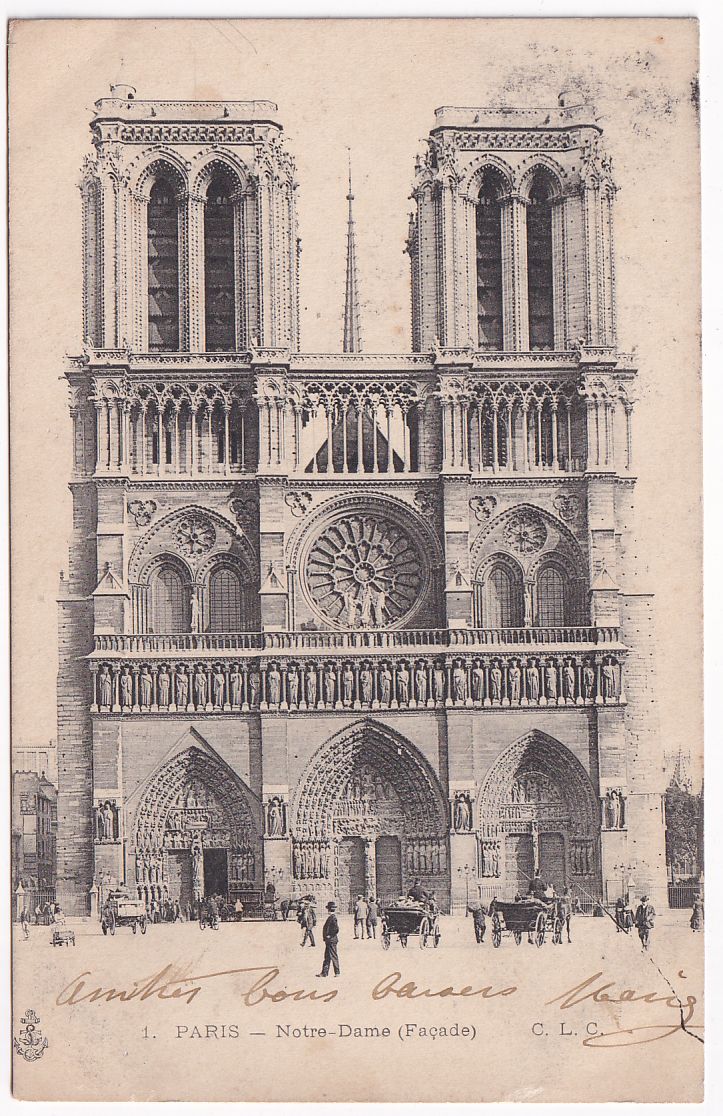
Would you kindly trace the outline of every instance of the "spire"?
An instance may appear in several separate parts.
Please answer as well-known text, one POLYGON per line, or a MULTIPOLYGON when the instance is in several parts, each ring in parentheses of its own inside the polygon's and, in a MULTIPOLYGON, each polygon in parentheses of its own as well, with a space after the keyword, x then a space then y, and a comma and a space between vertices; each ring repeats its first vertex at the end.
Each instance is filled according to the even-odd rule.
POLYGON ((343 349, 345 353, 361 352, 362 348, 362 343, 359 312, 356 260, 355 229, 353 215, 353 200, 351 168, 351 159, 349 154, 349 187, 347 196, 348 204, 347 253, 344 317, 343 349))

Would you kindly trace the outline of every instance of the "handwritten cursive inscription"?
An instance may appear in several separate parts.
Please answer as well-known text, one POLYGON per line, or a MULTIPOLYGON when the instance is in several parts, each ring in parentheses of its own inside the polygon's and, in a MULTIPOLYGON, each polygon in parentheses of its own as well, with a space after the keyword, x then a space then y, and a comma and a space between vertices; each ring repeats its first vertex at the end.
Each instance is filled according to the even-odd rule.
POLYGON ((491 986, 476 988, 468 984, 456 990, 453 986, 447 986, 434 991, 428 988, 421 988, 414 982, 403 982, 402 973, 394 972, 381 979, 372 989, 371 996, 373 1000, 382 1000, 390 996, 401 999, 440 998, 450 998, 481 997, 486 1000, 499 996, 508 996, 514 994, 517 990, 516 985, 496 990, 491 986))

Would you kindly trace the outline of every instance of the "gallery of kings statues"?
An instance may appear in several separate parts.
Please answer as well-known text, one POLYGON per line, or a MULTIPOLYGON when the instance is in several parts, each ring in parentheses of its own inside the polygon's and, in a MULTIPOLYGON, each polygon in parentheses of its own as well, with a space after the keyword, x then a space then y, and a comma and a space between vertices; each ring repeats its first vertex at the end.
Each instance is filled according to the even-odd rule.
POLYGON ((560 891, 609 903, 634 884, 665 904, 662 748, 655 716, 651 597, 637 585, 633 528, 632 422, 636 372, 616 339, 612 168, 593 109, 563 94, 555 108, 438 108, 423 156, 409 162, 414 211, 399 239, 411 262, 412 352, 367 354, 361 340, 351 179, 341 352, 310 354, 300 347, 296 173, 273 102, 141 101, 130 86, 116 86, 96 104, 81 182, 84 277, 82 352, 67 367, 73 434, 73 524, 69 566, 60 588, 58 878, 77 913, 87 911, 104 885, 120 883, 147 900, 251 895, 273 884, 277 894, 336 898, 344 911, 359 892, 393 898, 419 879, 445 911, 463 909, 470 896, 510 898, 538 871, 560 891))

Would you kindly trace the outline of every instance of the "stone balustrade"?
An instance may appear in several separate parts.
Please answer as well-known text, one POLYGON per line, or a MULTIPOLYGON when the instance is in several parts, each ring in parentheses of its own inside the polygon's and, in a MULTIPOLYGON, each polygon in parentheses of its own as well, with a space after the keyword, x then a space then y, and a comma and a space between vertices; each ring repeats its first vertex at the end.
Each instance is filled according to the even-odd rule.
POLYGON ((507 628, 367 629, 205 633, 131 634, 96 634, 94 656, 191 654, 196 655, 227 653, 292 652, 302 654, 324 652, 384 652, 390 650, 424 648, 432 651, 459 648, 470 650, 488 648, 564 646, 569 647, 606 645, 620 650, 618 627, 569 626, 557 628, 541 627, 507 628))
POLYGON ((92 712, 134 714, 157 713, 231 713, 255 711, 297 712, 322 710, 549 707, 619 704, 623 698, 620 651, 613 654, 599 651, 574 655, 558 651, 521 656, 510 652, 458 656, 365 658, 355 657, 298 660, 276 659, 229 660, 185 659, 180 661, 92 660, 92 712))

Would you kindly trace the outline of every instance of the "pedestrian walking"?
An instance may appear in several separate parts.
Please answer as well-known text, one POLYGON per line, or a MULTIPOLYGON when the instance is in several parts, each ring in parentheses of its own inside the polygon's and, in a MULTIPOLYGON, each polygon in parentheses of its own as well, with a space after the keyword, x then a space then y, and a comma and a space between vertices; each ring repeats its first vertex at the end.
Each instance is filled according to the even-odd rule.
POLYGON ((643 895, 635 915, 635 922, 643 949, 647 950, 649 947, 650 934, 654 926, 654 921, 656 912, 647 895, 643 895))
POLYGON ((354 939, 360 938, 364 939, 367 925, 368 909, 368 905, 362 894, 358 895, 354 910, 354 939))
POLYGON ((695 932, 702 930, 704 919, 704 915, 703 904, 700 896, 697 896, 694 902, 690 922, 691 929, 695 932))
POLYGON ((566 930, 568 944, 571 944, 571 928, 572 902, 569 887, 566 887, 562 896, 557 899, 557 916, 561 919, 566 930))
POLYGON ((327 977, 329 973, 329 967, 333 966, 335 978, 340 972, 338 952, 339 926, 336 914, 336 902, 328 902, 327 907, 328 915, 323 928, 322 934, 325 945, 325 953, 321 972, 317 975, 321 977, 327 977))
POLYGON ((314 906, 310 901, 303 904, 300 921, 304 931, 301 943, 302 948, 308 941, 315 948, 314 929, 317 920, 314 906))
POLYGON ((370 938, 376 938, 376 929, 378 921, 379 910, 377 901, 375 897, 371 896, 368 903, 367 926, 367 936, 370 938))
POLYGON ((486 920, 485 909, 480 903, 470 909, 472 916, 475 939, 478 944, 483 944, 486 930, 486 920))
POLYGON ((29 918, 27 910, 24 907, 21 913, 20 919, 23 935, 24 940, 29 940, 29 918))

